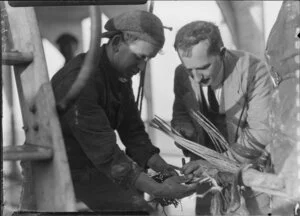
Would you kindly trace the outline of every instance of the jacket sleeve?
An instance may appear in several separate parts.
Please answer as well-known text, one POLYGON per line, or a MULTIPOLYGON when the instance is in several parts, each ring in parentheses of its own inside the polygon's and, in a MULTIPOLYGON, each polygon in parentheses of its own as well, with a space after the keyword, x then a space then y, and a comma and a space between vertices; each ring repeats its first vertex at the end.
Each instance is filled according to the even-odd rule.
POLYGON ((147 163, 150 158, 156 153, 160 152, 159 148, 155 147, 152 143, 147 133, 146 133, 144 124, 141 118, 137 107, 135 103, 133 91, 131 86, 131 82, 126 83, 126 90, 127 94, 124 94, 126 103, 124 107, 124 118, 120 124, 119 128, 117 130, 119 134, 120 138, 122 142, 126 147, 126 154, 132 158, 138 165, 145 169, 148 169, 147 163))
MULTIPOLYGON (((111 127, 108 119, 103 108, 99 105, 98 100, 99 97, 98 92, 99 85, 96 86, 96 83, 90 79, 90 81, 82 91, 79 97, 69 110, 62 116, 60 116, 61 124, 66 126, 62 130, 69 130, 69 132, 79 144, 85 155, 97 169, 105 174, 115 182, 126 187, 134 184, 142 169, 121 151, 116 143, 116 137, 114 131, 111 127)), ((71 79, 66 79, 54 85, 54 91, 57 96, 67 89, 66 86, 70 86, 71 79)), ((73 72, 75 73, 79 69, 75 68, 73 72)), ((77 143, 72 143, 70 144, 74 145, 77 143)))
MULTIPOLYGON (((184 84, 188 78, 188 77, 182 65, 180 65, 176 68, 175 72, 174 81, 174 94, 175 96, 173 106, 173 111, 172 115, 171 126, 184 137, 192 141, 197 142, 198 140, 197 136, 197 132, 191 120, 191 118, 182 99, 184 95, 187 91, 186 87, 184 84)), ((175 145, 182 150, 183 154, 187 157, 191 157, 195 156, 194 154, 189 151, 185 149, 175 142, 175 145)))
POLYGON ((187 138, 191 139, 195 134, 195 129, 191 121, 191 117, 190 117, 188 112, 186 109, 185 105, 182 100, 183 97, 186 92, 186 88, 184 85, 184 83, 188 77, 186 75, 185 77, 185 72, 183 67, 184 66, 180 65, 176 68, 175 72, 174 83, 174 92, 175 96, 173 106, 173 110, 171 124, 173 128, 187 138))
POLYGON ((254 159, 256 155, 264 149, 266 145, 270 144, 271 138, 270 129, 268 125, 268 116, 270 108, 271 92, 273 87, 271 81, 270 77, 268 73, 266 65, 262 61, 255 59, 250 59, 249 70, 247 85, 247 95, 246 102, 244 110, 246 117, 246 122, 240 127, 241 129, 236 143, 234 147, 238 150, 239 156, 245 159, 254 159), (249 148, 249 151, 243 151, 243 147, 249 148), (249 152, 246 155, 245 152, 249 152))

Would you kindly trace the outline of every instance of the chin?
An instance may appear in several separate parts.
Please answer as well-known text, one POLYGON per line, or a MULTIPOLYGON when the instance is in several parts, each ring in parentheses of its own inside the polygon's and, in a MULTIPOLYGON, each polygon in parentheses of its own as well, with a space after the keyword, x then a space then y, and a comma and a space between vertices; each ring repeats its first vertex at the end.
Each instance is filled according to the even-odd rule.
POLYGON ((124 83, 128 82, 128 79, 126 78, 120 77, 119 80, 120 82, 124 83))
POLYGON ((202 87, 203 86, 207 86, 211 85, 212 81, 211 83, 211 79, 210 79, 206 82, 201 82, 202 87))

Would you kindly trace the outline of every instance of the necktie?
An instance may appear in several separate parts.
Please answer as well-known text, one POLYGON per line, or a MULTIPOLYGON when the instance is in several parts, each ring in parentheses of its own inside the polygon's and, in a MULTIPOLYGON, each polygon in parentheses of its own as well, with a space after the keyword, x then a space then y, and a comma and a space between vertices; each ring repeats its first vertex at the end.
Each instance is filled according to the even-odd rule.
POLYGON ((200 89, 199 87, 201 96, 202 110, 202 111, 205 116, 208 111, 208 104, 206 102, 202 87, 203 86, 199 85, 200 89))
MULTIPOLYGON (((212 121, 212 112, 210 111, 209 110, 208 104, 211 103, 208 101, 210 100, 206 101, 202 87, 201 85, 200 87, 200 92, 202 100, 202 111, 201 109, 202 114, 204 114, 206 118, 214 124, 212 121)), ((211 139, 205 130, 203 130, 203 135, 204 139, 203 141, 205 146, 216 151, 216 148, 211 140, 211 139)), ((212 89, 211 90, 212 92, 212 89)))
POLYGON ((212 86, 208 86, 208 101, 210 105, 211 110, 214 112, 218 113, 219 111, 219 105, 214 92, 212 88, 210 87, 212 86))

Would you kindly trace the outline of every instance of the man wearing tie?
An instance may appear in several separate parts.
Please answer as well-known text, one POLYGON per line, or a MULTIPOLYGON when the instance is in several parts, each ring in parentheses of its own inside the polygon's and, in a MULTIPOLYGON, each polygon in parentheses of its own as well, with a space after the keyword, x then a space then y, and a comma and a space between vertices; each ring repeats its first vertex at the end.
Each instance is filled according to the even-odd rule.
MULTIPOLYGON (((175 98, 173 106, 172 126, 186 138, 193 141, 210 148, 216 150, 207 134, 197 123, 190 114, 190 110, 199 111, 205 115, 221 132, 233 149, 237 151, 237 156, 230 155, 231 159, 241 163, 246 163, 253 159, 253 155, 245 154, 244 149, 248 149, 262 152, 267 144, 270 142, 270 133, 267 125, 270 95, 272 88, 272 84, 265 63, 256 57, 247 52, 234 50, 226 50, 223 43, 218 27, 212 23, 204 21, 194 21, 184 26, 177 32, 174 47, 182 63, 175 69, 174 88, 175 98)), ((251 214, 268 214, 268 205, 269 201, 265 194, 257 195, 252 193, 246 200, 246 205, 251 214)), ((183 167, 184 174, 192 174, 201 169, 200 157, 184 149, 182 150, 186 157, 190 157, 191 161, 183 167)), ((207 196, 203 199, 197 199, 196 214, 206 215, 210 214, 210 204, 211 196, 207 196)), ((198 191, 200 193, 206 190, 209 187, 201 184, 198 191)))

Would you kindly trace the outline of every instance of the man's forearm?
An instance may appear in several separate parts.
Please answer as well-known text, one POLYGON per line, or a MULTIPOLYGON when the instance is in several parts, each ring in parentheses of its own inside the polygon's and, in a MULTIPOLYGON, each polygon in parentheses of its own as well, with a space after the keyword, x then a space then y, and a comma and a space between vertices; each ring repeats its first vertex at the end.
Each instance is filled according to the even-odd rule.
POLYGON ((168 165, 160 156, 159 154, 155 154, 148 160, 147 164, 150 168, 157 172, 161 172, 164 168, 165 167, 169 166, 168 165))

